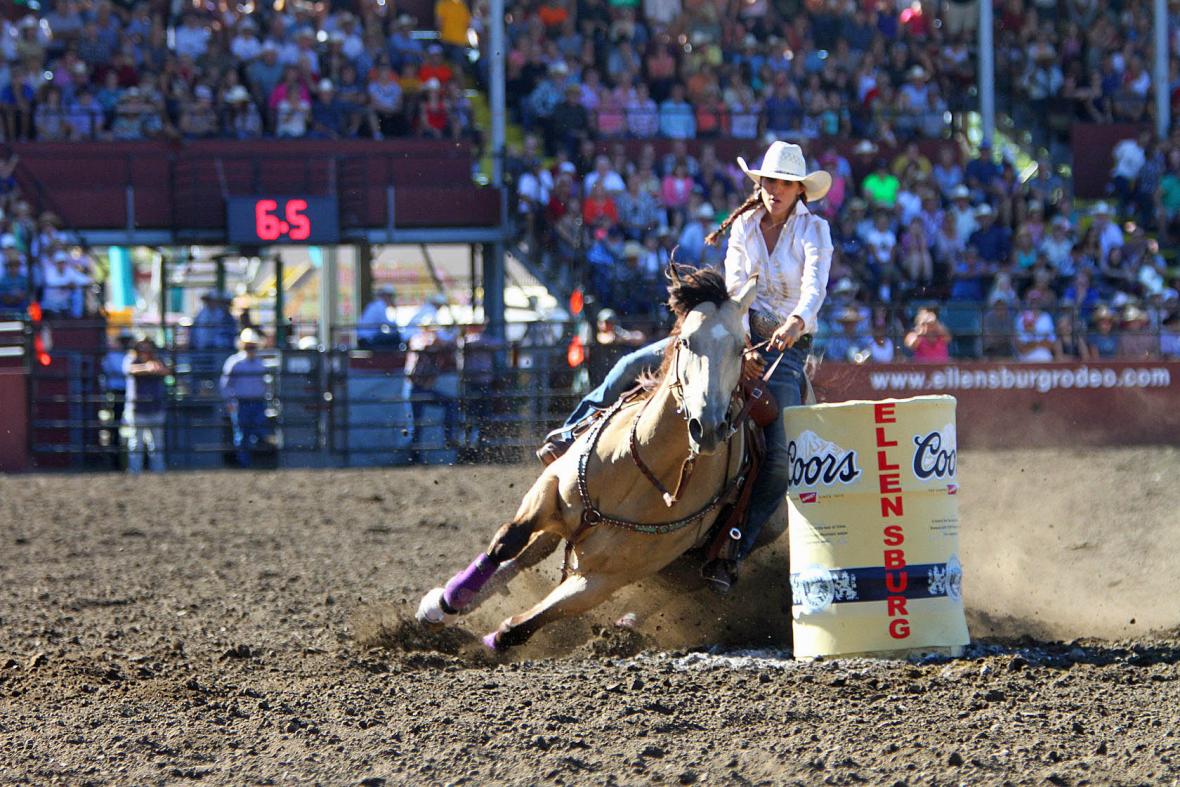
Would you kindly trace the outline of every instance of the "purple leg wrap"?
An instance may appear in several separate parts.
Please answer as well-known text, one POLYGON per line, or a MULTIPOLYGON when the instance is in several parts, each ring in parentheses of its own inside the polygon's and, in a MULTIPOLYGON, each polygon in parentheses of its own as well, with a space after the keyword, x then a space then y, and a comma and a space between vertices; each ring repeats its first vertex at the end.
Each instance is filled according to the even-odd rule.
POLYGON ((469 605, 479 591, 495 572, 498 566, 488 554, 480 554, 467 568, 453 577, 445 586, 443 599, 448 606, 455 610, 460 611, 469 605))
POLYGON ((482 638, 482 642, 488 649, 494 652, 498 652, 499 648, 496 640, 497 632, 493 631, 482 638))

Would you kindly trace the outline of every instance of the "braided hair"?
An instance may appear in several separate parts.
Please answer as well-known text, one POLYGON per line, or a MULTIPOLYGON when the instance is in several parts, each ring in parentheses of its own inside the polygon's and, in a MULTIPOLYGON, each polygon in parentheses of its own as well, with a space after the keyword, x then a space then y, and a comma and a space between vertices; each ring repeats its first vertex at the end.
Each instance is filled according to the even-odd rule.
POLYGON ((762 190, 760 185, 756 185, 751 193, 722 223, 718 228, 705 237, 705 242, 709 245, 716 245, 727 232, 737 218, 761 205, 761 196, 762 190))
MULTIPOLYGON (((705 243, 709 245, 716 245, 727 232, 733 223, 742 215, 760 206, 761 202, 762 189, 761 185, 756 185, 751 193, 722 223, 716 230, 706 236, 705 243)), ((802 189, 797 198, 796 203, 792 205, 791 213, 799 202, 806 204, 806 193, 802 189)))

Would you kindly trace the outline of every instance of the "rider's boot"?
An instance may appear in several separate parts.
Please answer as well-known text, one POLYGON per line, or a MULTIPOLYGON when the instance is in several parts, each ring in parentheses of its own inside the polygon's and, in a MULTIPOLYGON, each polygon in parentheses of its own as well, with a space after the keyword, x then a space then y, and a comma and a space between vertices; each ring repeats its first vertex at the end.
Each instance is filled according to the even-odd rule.
POLYGON ((546 466, 550 465, 567 452, 575 440, 564 427, 553 430, 547 435, 543 444, 536 452, 537 458, 546 466))
POLYGON ((738 564, 735 560, 723 558, 717 558, 705 564, 701 570, 701 575, 710 589, 722 596, 727 594, 738 580, 738 564))

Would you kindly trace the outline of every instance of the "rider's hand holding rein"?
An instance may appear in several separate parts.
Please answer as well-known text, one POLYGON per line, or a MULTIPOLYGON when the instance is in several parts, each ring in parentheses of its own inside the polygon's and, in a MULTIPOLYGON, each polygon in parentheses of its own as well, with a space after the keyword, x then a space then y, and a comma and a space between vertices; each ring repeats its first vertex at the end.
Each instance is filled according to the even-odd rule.
POLYGON ((806 332, 806 327, 802 318, 797 315, 792 315, 783 324, 778 327, 770 339, 769 346, 774 349, 781 351, 793 346, 798 339, 806 332))

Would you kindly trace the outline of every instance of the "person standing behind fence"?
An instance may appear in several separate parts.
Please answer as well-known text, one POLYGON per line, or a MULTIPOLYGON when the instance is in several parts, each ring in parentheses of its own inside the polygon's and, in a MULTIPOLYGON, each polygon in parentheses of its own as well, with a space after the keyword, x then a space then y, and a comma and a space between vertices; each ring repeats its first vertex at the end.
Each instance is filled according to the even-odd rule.
POLYGON ((252 328, 242 331, 239 339, 241 350, 228 358, 225 362, 220 380, 220 389, 233 426, 233 439, 239 466, 246 468, 252 464, 252 450, 267 437, 269 430, 266 413, 267 382, 265 378, 266 368, 257 353, 260 341, 259 335, 252 328))
POLYGON ((237 333, 237 325, 228 308, 230 300, 228 294, 212 289, 201 295, 202 307, 194 318, 190 335, 190 349, 204 351, 233 350, 234 338, 237 333))
POLYGON ((423 448, 422 434, 426 425, 426 406, 431 405, 442 407, 444 412, 444 450, 455 447, 454 429, 458 419, 458 405, 454 397, 440 390, 439 378, 442 374, 456 371, 456 347, 452 332, 442 330, 430 325, 424 325, 409 341, 405 372, 410 382, 410 398, 414 424, 413 445, 415 454, 418 459, 423 448))
POLYGON ((467 326, 461 348, 461 362, 462 406, 466 436, 465 445, 470 449, 484 448, 489 442, 488 428, 497 410, 497 370, 496 355, 504 351, 506 346, 503 341, 487 333, 486 326, 477 324, 467 326))
POLYGON ((382 284, 376 288, 377 298, 366 306, 357 325, 357 335, 358 345, 363 348, 396 350, 400 347, 402 340, 396 317, 396 291, 392 285, 382 284))
MULTIPOLYGON (((119 332, 115 345, 108 349, 101 362, 101 380, 106 406, 110 409, 114 439, 111 444, 118 448, 118 430, 123 421, 123 415, 126 398, 127 378, 124 368, 127 358, 133 347, 133 337, 130 332, 124 330, 119 332)), ((116 453, 113 457, 113 464, 117 470, 120 466, 120 457, 116 453)))
POLYGON ((127 428, 128 471, 137 475, 143 471, 143 450, 148 452, 149 467, 152 472, 163 472, 165 466, 163 457, 165 413, 165 379, 170 372, 158 355, 157 347, 151 339, 145 338, 138 341, 124 360, 122 371, 125 378, 126 392, 123 410, 123 422, 127 428))

